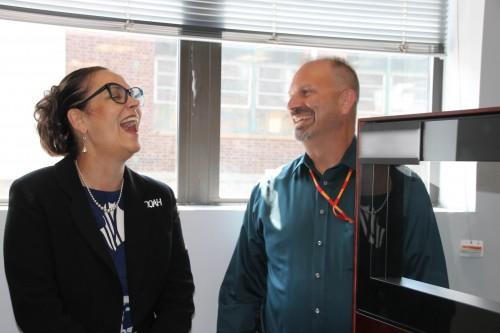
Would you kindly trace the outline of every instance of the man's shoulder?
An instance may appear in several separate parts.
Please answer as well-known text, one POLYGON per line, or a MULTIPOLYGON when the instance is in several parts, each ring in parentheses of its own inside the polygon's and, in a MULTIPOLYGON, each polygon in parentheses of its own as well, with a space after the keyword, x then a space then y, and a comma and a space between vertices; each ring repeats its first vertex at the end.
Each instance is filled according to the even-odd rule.
POLYGON ((421 178, 415 171, 408 167, 403 165, 400 165, 395 167, 396 172, 407 182, 423 183, 422 179, 421 178))
POLYGON ((406 203, 406 205, 418 207, 425 203, 426 204, 430 202, 429 194, 423 180, 415 171, 410 168, 406 166, 399 166, 395 168, 397 174, 399 174, 399 181, 395 178, 395 184, 399 184, 403 186, 403 197, 406 203))
POLYGON ((298 168, 299 169, 303 163, 304 156, 302 155, 295 159, 274 169, 270 169, 266 170, 265 174, 255 186, 252 192, 251 199, 267 198, 273 193, 275 193, 280 184, 288 183, 292 180, 294 173, 299 172, 298 168))
POLYGON ((288 181, 293 175, 297 170, 303 162, 303 154, 295 159, 274 169, 266 170, 265 175, 260 179, 259 185, 263 184, 273 183, 279 181, 288 181))

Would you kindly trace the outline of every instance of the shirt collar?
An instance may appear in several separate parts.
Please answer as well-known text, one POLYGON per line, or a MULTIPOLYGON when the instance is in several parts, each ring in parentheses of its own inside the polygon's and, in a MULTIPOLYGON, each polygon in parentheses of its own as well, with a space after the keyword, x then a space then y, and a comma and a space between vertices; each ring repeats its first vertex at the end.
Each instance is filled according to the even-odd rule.
MULTIPOLYGON (((354 137, 351 143, 345 152, 339 164, 342 164, 356 171, 356 153, 357 139, 358 138, 354 137)), ((308 169, 313 167, 314 164, 311 158, 305 152, 294 167, 293 172, 294 174, 299 167, 304 167, 308 169)))
POLYGON ((350 145, 344 154, 344 155, 340 163, 345 165, 350 168, 354 170, 356 170, 356 155, 357 143, 357 139, 358 138, 354 137, 350 145))

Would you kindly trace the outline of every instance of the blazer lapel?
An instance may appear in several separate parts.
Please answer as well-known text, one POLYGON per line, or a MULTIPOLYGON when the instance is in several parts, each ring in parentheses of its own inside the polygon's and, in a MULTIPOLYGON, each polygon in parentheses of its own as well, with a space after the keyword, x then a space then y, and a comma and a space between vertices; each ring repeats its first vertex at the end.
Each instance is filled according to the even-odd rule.
POLYGON ((60 186, 69 194, 71 202, 71 211, 72 219, 83 237, 101 260, 116 274, 116 269, 96 224, 95 218, 89 206, 89 202, 84 192, 71 156, 67 156, 55 165, 56 175, 60 186))
POLYGON ((125 214, 125 244, 127 268, 127 274, 129 285, 129 290, 131 294, 139 288, 146 263, 149 250, 149 235, 151 223, 151 214, 146 208, 144 201, 144 185, 141 179, 135 175, 127 167, 124 174, 125 180, 124 186, 125 214))

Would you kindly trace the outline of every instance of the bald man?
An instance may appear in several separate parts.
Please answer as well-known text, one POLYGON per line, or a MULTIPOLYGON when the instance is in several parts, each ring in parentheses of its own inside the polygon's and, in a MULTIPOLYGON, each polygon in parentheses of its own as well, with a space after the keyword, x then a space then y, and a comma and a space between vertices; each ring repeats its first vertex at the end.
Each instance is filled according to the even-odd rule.
POLYGON ((303 143, 305 154, 277 170, 274 174, 263 180, 253 189, 246 211, 239 239, 220 290, 217 332, 222 333, 263 332, 269 333, 318 332, 352 332, 352 318, 355 178, 356 154, 355 125, 359 86, 357 75, 351 66, 339 58, 326 58, 304 63, 296 73, 289 89, 288 110, 294 125, 296 139, 303 143))

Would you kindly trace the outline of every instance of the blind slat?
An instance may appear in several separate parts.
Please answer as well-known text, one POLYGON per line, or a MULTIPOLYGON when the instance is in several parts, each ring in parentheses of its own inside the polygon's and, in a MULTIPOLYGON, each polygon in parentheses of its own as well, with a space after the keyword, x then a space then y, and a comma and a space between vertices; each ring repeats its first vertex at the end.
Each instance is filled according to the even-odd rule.
POLYGON ((381 0, 377 1, 359 0, 166 0, 36 0, 29 1, 0 0, 0 18, 17 16, 12 12, 19 12, 18 16, 39 14, 40 18, 50 16, 59 17, 66 21, 74 19, 81 23, 87 20, 94 22, 103 22, 103 26, 110 27, 103 21, 111 19, 113 28, 120 19, 127 30, 157 33, 168 27, 171 33, 173 27, 182 36, 185 27, 189 27, 191 37, 197 30, 201 36, 205 36, 204 30, 218 31, 221 37, 236 36, 240 38, 246 34, 250 39, 267 37, 270 42, 287 44, 294 41, 299 45, 315 44, 320 40, 327 47, 342 47, 346 41, 356 41, 361 49, 387 51, 388 45, 392 46, 392 51, 404 50, 411 53, 443 53, 446 30, 448 0, 381 0))

